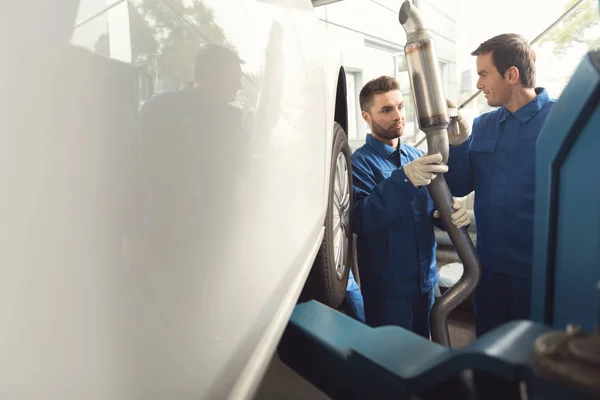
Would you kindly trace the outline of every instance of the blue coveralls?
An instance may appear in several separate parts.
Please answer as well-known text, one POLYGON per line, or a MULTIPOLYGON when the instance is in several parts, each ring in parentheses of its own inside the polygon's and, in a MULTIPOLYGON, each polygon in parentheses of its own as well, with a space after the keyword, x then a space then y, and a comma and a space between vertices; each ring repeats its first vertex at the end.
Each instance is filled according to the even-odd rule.
POLYGON ((365 324, 364 305, 363 297, 361 291, 361 290, 353 275, 352 271, 350 271, 349 276, 346 292, 344 299, 344 304, 347 314, 361 322, 365 324))
POLYGON ((356 150, 352 156, 354 195, 355 229, 357 236, 357 252, 366 321, 369 326, 397 325, 429 338, 429 314, 434 301, 434 288, 438 278, 436 266, 436 245, 433 220, 434 203, 425 187, 416 188, 410 181, 401 166, 424 155, 422 151, 400 143, 399 151, 367 135, 366 144, 356 150))
POLYGON ((535 146, 538 135, 554 102, 543 88, 538 88, 536 98, 512 114, 503 107, 474 119, 472 134, 467 142, 459 146, 450 146, 449 170, 445 177, 453 195, 460 198, 475 190, 475 216, 477 227, 477 249, 482 268, 482 276, 474 295, 474 306, 476 321, 476 331, 479 336, 501 324, 516 319, 526 319, 530 317, 531 278, 535 184, 535 146))

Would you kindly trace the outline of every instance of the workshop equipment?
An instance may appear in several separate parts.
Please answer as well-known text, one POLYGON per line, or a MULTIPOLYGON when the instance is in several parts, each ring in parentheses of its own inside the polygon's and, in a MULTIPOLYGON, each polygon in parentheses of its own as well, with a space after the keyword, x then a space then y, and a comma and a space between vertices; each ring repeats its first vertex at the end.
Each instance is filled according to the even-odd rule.
MULTIPOLYGON (((450 121, 450 116, 442 86, 442 81, 434 42, 424 26, 419 12, 408 0, 402 4, 399 14, 399 20, 408 35, 405 51, 412 91, 419 127, 426 135, 429 154, 441 153, 445 164, 448 159, 449 148, 447 131, 450 121)), ((443 175, 439 175, 427 187, 444 223, 447 232, 464 267, 464 272, 460 280, 439 298, 435 302, 431 311, 430 322, 432 340, 448 347, 451 345, 447 324, 449 314, 472 294, 479 282, 481 266, 475 248, 466 227, 458 228, 451 221, 453 198, 443 175)))

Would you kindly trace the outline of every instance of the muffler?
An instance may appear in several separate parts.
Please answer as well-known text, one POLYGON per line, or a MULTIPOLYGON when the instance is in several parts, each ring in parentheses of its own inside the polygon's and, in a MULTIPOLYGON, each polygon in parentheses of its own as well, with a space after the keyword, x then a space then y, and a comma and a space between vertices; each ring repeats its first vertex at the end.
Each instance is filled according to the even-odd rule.
MULTIPOLYGON (((405 46, 405 53, 419 127, 426 135, 429 154, 440 153, 445 164, 448 159, 449 147, 447 132, 451 120, 444 93, 435 44, 428 32, 423 25, 419 11, 408 0, 402 4, 399 14, 399 20, 407 34, 407 42, 405 46)), ((457 228, 451 221, 453 199, 443 175, 440 175, 428 185, 428 190, 438 210, 457 253, 463 264, 464 272, 460 280, 440 297, 435 302, 430 316, 432 340, 450 348, 451 343, 448 328, 448 315, 475 290, 480 278, 480 263, 473 244, 466 228, 457 228)))

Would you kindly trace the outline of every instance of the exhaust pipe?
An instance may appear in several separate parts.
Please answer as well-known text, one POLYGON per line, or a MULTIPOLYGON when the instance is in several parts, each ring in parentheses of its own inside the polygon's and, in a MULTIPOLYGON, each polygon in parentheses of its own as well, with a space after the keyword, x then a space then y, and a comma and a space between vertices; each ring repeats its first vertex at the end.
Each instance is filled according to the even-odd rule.
MULTIPOLYGON (((419 12, 408 0, 402 4, 399 14, 399 20, 407 35, 405 51, 419 127, 426 135, 429 154, 440 153, 443 158, 443 163, 447 163, 449 150, 447 132, 450 122, 450 117, 443 89, 437 54, 433 40, 424 26, 419 12)), ((480 278, 480 263, 473 244, 466 228, 457 228, 451 221, 453 199, 443 175, 440 175, 428 185, 428 189, 446 227, 448 234, 463 265, 463 275, 459 281, 434 303, 431 313, 431 335, 433 341, 448 347, 451 345, 447 322, 449 314, 475 290, 480 278)))

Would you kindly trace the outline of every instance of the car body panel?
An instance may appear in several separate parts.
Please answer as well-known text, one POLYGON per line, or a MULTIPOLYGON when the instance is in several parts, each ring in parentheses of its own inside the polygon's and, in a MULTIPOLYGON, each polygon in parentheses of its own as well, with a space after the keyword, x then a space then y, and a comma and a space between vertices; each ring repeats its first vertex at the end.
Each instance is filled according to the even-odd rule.
POLYGON ((335 93, 340 62, 308 0, 278 2, 253 0, 181 0, 166 6, 162 0, 100 1, 84 0, 27 10, 15 4, 13 17, 22 20, 3 29, 22 34, 20 45, 5 47, 14 59, 39 63, 8 71, 19 85, 12 84, 11 110, 2 144, 5 198, 2 264, 6 273, 1 285, 0 320, 3 327, 0 337, 0 397, 15 399, 159 399, 238 398, 251 397, 275 349, 322 239, 327 202, 335 93), (187 95, 172 85, 189 76, 194 54, 186 54, 206 41, 230 48, 244 61, 241 91, 233 102, 187 115, 177 103, 187 95), (140 69, 131 67, 138 64, 151 76, 158 95, 140 105, 132 83, 140 69), (184 135, 176 128, 184 125, 199 135, 184 135), (173 38, 164 29, 179 29, 173 38), (64 49, 70 34, 73 48, 64 49))

